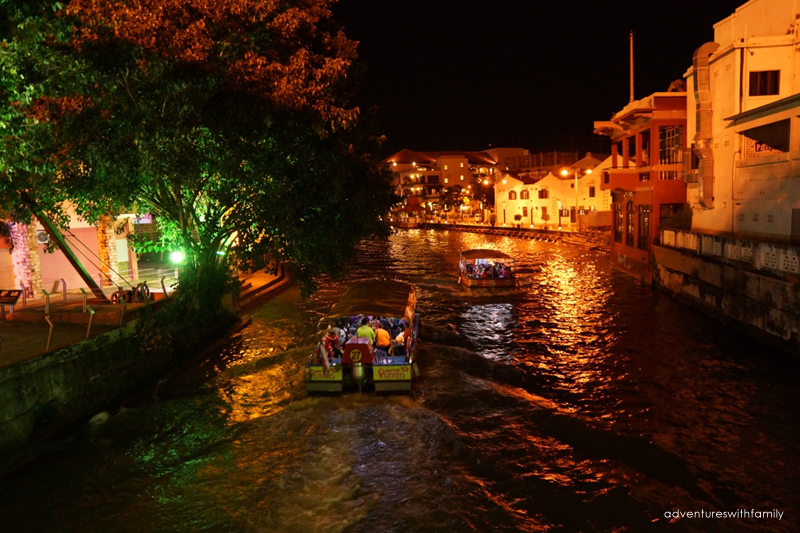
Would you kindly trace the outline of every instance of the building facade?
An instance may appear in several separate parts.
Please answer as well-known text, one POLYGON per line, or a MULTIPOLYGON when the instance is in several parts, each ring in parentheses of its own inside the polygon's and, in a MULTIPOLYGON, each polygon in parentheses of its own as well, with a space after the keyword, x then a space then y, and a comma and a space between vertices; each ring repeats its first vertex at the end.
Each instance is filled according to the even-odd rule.
POLYGON ((597 175, 593 172, 602 162, 602 155, 587 153, 586 157, 572 164, 546 170, 516 171, 506 171, 501 173, 495 184, 495 202, 496 224, 500 226, 520 225, 524 227, 554 230, 570 229, 577 232, 582 215, 609 209, 610 193, 601 189, 597 175))
POLYGON ((649 284, 652 279, 651 253, 653 243, 658 233, 659 224, 683 210, 686 202, 686 185, 683 180, 683 157, 686 146, 686 93, 679 90, 670 92, 659 92, 630 103, 608 121, 594 122, 595 133, 610 136, 612 144, 611 166, 602 173, 601 188, 612 193, 612 227, 611 250, 612 261, 624 270, 649 284))
POLYGON ((472 194, 473 183, 478 180, 493 183, 498 163, 502 158, 527 154, 526 150, 518 148, 499 148, 476 152, 421 152, 404 149, 383 160, 396 173, 393 185, 398 195, 408 198, 416 197, 415 202, 424 207, 429 216, 441 213, 442 207, 439 200, 443 190, 458 185, 464 190, 465 205, 469 205, 472 194))
POLYGON ((684 176, 688 184, 688 199, 693 209, 692 230, 708 234, 790 244, 800 244, 800 96, 800 6, 791 0, 753 0, 742 5, 731 15, 714 26, 714 42, 704 44, 695 51, 692 67, 687 71, 689 109, 696 110, 686 127, 691 146, 684 160, 686 165, 684 176))
MULTIPOLYGON (((61 250, 56 247, 52 252, 48 252, 50 238, 41 226, 33 221, 29 224, 8 223, 11 243, 0 241, 0 289, 24 289, 28 297, 42 297, 43 289, 49 292, 62 291, 66 285, 67 290, 73 291, 88 287, 61 250)), ((128 246, 127 235, 131 225, 125 222, 126 230, 118 235, 113 227, 122 221, 105 217, 96 225, 91 225, 81 220, 71 212, 69 229, 63 233, 65 239, 81 262, 88 273, 100 286, 110 286, 112 281, 120 283, 120 275, 128 279, 137 279, 137 261, 135 252, 128 246)))

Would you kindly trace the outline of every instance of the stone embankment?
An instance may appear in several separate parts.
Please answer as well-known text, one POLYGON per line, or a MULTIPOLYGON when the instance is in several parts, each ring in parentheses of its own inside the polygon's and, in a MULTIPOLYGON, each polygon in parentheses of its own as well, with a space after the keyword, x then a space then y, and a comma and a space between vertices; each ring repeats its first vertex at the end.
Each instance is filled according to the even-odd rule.
MULTIPOLYGON (((50 350, 13 357, 0 360, 0 474, 18 467, 35 457, 44 441, 105 409, 168 372, 178 364, 175 355, 162 349, 143 349, 137 337, 139 320, 132 320, 120 326, 85 340, 50 350)), ((244 313, 291 285, 291 279, 281 269, 277 276, 259 273, 244 278, 238 309, 244 313)), ((1 329, 3 336, 13 335, 14 327, 1 329)), ((42 340, 38 336, 30 341, 38 343, 42 340)), ((235 325, 222 336, 237 329, 235 325)), ((209 339, 210 344, 219 339, 209 339)))

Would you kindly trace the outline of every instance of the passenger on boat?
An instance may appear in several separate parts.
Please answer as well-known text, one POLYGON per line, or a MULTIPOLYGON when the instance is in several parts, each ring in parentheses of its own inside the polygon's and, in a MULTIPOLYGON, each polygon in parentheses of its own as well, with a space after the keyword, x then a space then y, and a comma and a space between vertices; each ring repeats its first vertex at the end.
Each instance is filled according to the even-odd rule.
POLYGON ((376 349, 382 350, 386 352, 387 354, 390 353, 391 345, 391 339, 390 334, 387 330, 383 328, 383 326, 379 321, 378 325, 378 329, 375 330, 376 339, 375 344, 376 349))
POLYGON ((393 319, 392 321, 391 336, 393 339, 397 337, 397 335, 403 332, 404 328, 401 322, 402 321, 396 320, 398 319, 393 319))
POLYGON ((467 263, 465 270, 465 273, 466 277, 471 278, 474 276, 474 267, 471 263, 467 263))
POLYGON ((375 332, 369 324, 369 318, 365 317, 361 321, 361 327, 359 327, 357 331, 356 336, 362 338, 368 338, 372 347, 375 342, 375 332))
POLYGON ((326 330, 328 331, 321 341, 329 358, 342 358, 342 352, 339 346, 339 338, 334 328, 326 330))
POLYGON ((392 341, 392 354, 396 356, 403 356, 406 354, 405 343, 404 339, 405 333, 404 331, 400 331, 400 332, 392 341))
POLYGON ((341 349, 344 345, 347 339, 347 334, 346 325, 341 319, 336 321, 333 325, 328 325, 328 331, 333 331, 337 338, 337 348, 341 349))

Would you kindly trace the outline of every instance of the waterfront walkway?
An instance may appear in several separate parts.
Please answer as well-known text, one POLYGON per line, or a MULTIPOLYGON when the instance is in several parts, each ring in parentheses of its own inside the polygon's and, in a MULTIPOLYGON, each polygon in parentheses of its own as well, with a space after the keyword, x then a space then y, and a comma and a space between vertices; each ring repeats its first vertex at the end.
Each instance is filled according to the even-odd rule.
POLYGON ((541 228, 530 228, 523 225, 519 227, 509 226, 495 226, 479 224, 437 223, 427 223, 420 224, 420 229, 431 229, 466 232, 502 236, 506 236, 524 239, 551 242, 558 242, 607 252, 610 247, 607 231, 587 231, 577 232, 545 229, 541 228))
MULTIPOLYGON (((65 299, 62 293, 50 297, 49 313, 46 312, 46 298, 28 298, 26 302, 19 300, 12 315, 9 307, 5 306, 5 322, 0 315, 0 368, 49 353, 83 340, 106 332, 136 319, 146 305, 157 305, 165 298, 162 289, 151 289, 152 302, 147 303, 111 304, 96 298, 86 298, 86 303, 94 313, 84 310, 84 297, 82 293, 74 294, 68 292, 65 299), (48 316, 52 326, 47 321, 48 316)), ((276 275, 263 271, 239 275, 242 284, 237 308, 245 312, 260 304, 278 291, 283 289, 290 281, 281 268, 276 275)), ((106 294, 109 298, 114 291, 108 290, 106 294)))

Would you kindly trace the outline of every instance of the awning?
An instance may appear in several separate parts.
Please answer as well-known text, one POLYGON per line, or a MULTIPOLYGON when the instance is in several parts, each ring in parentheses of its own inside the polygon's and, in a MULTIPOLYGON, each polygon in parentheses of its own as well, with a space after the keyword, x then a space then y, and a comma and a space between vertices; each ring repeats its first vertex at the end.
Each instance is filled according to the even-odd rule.
POLYGON ((405 283, 385 280, 386 281, 369 281, 354 283, 321 321, 328 321, 336 318, 363 315, 397 318, 405 318, 409 321, 413 319, 413 314, 416 303, 416 296, 414 286, 405 283))
POLYGON ((800 94, 797 94, 766 104, 723 119, 727 121, 732 121, 732 125, 735 133, 740 133, 746 130, 776 122, 782 120, 790 119, 800 115, 800 94))

